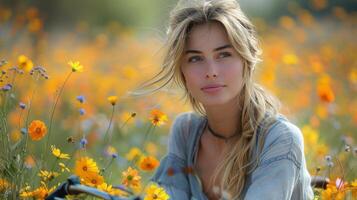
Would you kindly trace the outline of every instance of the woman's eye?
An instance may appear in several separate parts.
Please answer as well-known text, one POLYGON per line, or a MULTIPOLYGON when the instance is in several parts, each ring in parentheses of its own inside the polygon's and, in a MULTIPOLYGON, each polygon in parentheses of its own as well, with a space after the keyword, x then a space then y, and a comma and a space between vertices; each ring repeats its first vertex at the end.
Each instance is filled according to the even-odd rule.
POLYGON ((228 52, 223 52, 219 54, 219 58, 221 58, 230 56, 232 55, 228 52))
POLYGON ((202 60, 199 56, 192 56, 194 57, 190 57, 188 60, 188 62, 196 62, 202 60))

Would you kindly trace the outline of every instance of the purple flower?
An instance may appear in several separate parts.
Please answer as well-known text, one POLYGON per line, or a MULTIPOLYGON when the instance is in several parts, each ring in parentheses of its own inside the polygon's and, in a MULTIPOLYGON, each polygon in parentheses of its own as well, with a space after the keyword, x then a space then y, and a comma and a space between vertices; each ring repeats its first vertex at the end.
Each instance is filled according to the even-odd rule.
POLYGON ((3 86, 2 90, 5 91, 7 91, 11 90, 12 86, 11 84, 5 84, 7 85, 3 86))
POLYGON ((26 104, 25 104, 21 102, 20 101, 19 105, 21 109, 25 109, 26 108, 26 104))
POLYGON ((80 115, 84 115, 85 114, 85 110, 82 108, 80 108, 79 111, 80 115))
POLYGON ((333 159, 332 158, 330 155, 326 155, 328 156, 325 156, 325 160, 328 162, 329 162, 333 159))
POLYGON ((85 145, 89 142, 84 138, 83 137, 80 141, 80 146, 81 148, 85 148, 85 145))
POLYGON ((117 158, 119 156, 115 153, 114 153, 111 155, 113 159, 117 158))
POLYGON ((80 95, 79 97, 78 95, 76 99, 81 103, 83 103, 85 100, 84 96, 80 95))

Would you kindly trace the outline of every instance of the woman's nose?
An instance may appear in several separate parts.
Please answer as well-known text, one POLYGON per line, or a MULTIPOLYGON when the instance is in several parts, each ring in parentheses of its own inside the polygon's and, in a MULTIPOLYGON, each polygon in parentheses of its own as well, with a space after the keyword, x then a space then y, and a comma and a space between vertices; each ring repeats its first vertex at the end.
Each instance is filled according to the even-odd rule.
POLYGON ((216 63, 213 61, 208 61, 207 64, 206 78, 216 78, 218 75, 217 63, 216 63))

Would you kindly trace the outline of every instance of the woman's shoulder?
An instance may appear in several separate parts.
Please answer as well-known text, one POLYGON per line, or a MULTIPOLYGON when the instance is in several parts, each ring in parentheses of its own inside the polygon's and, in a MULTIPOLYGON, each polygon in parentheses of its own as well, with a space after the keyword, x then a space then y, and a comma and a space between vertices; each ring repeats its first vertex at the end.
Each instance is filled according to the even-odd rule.
POLYGON ((288 119, 287 117, 281 114, 275 115, 275 123, 271 124, 267 131, 265 135, 265 140, 263 148, 263 161, 265 156, 266 158, 265 160, 269 162, 274 160, 286 158, 290 159, 295 162, 298 167, 300 167, 303 155, 304 149, 304 145, 302 133, 299 127, 288 119))
POLYGON ((200 116, 200 115, 193 111, 185 111, 187 112, 182 112, 176 115, 174 122, 174 124, 178 123, 182 125, 182 124, 185 125, 187 123, 196 123, 200 121, 198 120, 201 120, 203 116, 200 116))
POLYGON ((172 129, 175 129, 180 130, 176 132, 181 132, 180 135, 181 133, 184 137, 188 137, 189 133, 193 131, 193 129, 197 128, 204 118, 204 117, 192 111, 188 111, 186 112, 178 113, 173 122, 172 129))
POLYGON ((287 140, 288 140, 295 144, 299 146, 303 146, 303 137, 300 129, 296 124, 291 121, 284 115, 280 113, 273 117, 275 117, 275 121, 269 128, 267 132, 266 142, 281 142, 287 140))

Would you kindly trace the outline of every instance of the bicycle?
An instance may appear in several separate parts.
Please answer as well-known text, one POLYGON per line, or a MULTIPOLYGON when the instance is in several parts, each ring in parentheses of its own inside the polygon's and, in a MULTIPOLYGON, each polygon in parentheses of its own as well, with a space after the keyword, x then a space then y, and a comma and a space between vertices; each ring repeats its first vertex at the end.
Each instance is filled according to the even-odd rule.
MULTIPOLYGON (((132 197, 131 198, 119 197, 114 196, 107 193, 99 190, 95 188, 87 186, 80 184, 80 181, 78 177, 74 175, 71 175, 67 180, 67 182, 63 183, 52 193, 45 199, 48 200, 64 200, 66 195, 74 195, 83 193, 86 194, 103 199, 108 200, 142 200, 142 198, 138 196, 132 197)), ((315 187, 316 188, 326 189, 327 184, 330 182, 328 178, 319 176, 313 176, 311 180, 311 186, 315 187)), ((126 191, 123 187, 121 190, 126 191)))

